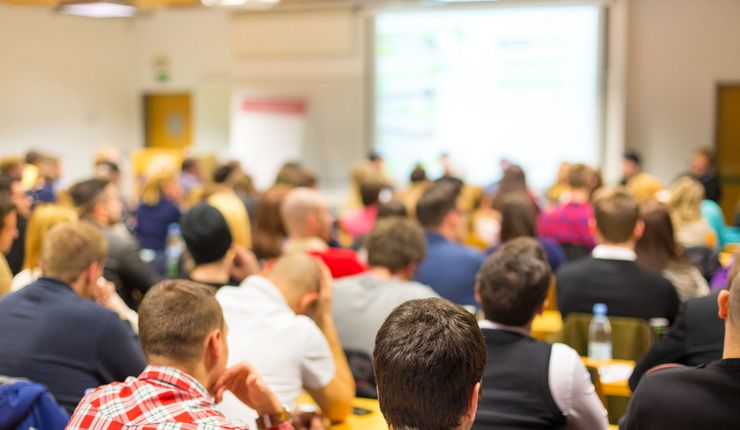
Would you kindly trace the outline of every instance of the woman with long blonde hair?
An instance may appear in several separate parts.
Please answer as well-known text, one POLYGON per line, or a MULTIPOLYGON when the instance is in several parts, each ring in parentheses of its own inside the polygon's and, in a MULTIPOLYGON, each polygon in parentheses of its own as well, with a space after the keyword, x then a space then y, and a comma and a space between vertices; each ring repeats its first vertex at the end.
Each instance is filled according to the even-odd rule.
POLYGON ((679 179, 671 186, 670 193, 669 206, 677 240, 682 247, 701 247, 714 248, 717 243, 716 235, 706 220, 702 217, 701 204, 704 197, 704 189, 700 182, 688 176, 679 179))

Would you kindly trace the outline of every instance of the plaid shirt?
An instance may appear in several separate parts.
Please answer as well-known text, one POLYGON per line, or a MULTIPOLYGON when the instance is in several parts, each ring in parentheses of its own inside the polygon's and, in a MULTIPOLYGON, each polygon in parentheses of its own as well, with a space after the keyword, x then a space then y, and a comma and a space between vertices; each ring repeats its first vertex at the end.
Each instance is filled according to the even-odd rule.
MULTIPOLYGON (((85 396, 79 404, 66 428, 68 430, 197 430, 250 429, 247 425, 226 417, 216 409, 213 400, 204 387, 192 377, 171 367, 149 366, 136 378, 131 377, 124 383, 115 383, 100 387, 85 396)), ((272 428, 276 430, 294 430, 293 426, 288 422, 272 428)))
POLYGON ((543 239, 549 240, 564 245, 572 245, 593 248, 595 244, 594 238, 589 225, 589 221, 594 218, 593 207, 587 203, 568 203, 547 213, 542 214, 539 221, 538 230, 538 236, 543 239))

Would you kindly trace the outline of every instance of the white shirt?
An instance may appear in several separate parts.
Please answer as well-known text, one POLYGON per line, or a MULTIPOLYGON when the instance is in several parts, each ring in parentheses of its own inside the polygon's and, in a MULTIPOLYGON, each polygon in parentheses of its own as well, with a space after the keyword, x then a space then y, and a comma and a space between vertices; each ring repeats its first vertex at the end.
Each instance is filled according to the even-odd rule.
MULTIPOLYGON (((549 385, 553 400, 566 418, 566 428, 570 430, 591 430, 608 429, 608 414, 596 393, 589 374, 577 352, 567 345, 554 343, 552 347, 549 366, 549 385)), ((530 337, 529 331, 521 327, 513 327, 499 324, 486 320, 482 320, 478 322, 481 328, 516 332, 530 337)))
MULTIPOLYGON (((329 384, 335 375, 335 366, 329 345, 320 329, 309 317, 295 314, 288 305, 279 289, 266 278, 259 276, 250 276, 238 287, 225 286, 218 290, 216 297, 222 307, 228 328, 229 365, 244 361, 249 362, 255 368, 282 403, 292 410, 303 388, 320 389, 329 384)), ((257 415, 228 392, 219 408, 229 417, 247 421, 255 419, 257 415)))
POLYGON ((597 245, 592 251, 592 257, 596 259, 618 260, 627 261, 636 261, 637 257, 635 252, 628 248, 610 245, 605 245, 597 245))

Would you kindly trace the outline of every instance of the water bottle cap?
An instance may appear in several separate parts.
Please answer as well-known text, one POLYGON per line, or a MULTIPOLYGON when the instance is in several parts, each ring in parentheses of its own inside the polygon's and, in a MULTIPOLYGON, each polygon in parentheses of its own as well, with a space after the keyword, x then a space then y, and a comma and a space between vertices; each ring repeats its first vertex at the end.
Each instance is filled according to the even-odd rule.
POLYGON ((168 234, 173 235, 177 234, 178 236, 180 233, 181 229, 179 224, 177 223, 172 223, 168 225, 168 234))
POLYGON ((607 306, 603 303, 598 303, 593 306, 593 314, 596 315, 606 315, 607 313, 607 306))

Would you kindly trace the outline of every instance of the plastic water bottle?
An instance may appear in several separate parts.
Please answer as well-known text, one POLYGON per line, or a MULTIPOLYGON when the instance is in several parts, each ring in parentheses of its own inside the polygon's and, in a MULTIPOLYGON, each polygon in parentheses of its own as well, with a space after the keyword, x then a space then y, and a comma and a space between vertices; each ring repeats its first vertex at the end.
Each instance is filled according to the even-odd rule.
POLYGON ((593 306, 593 316, 589 326, 588 349, 588 357, 592 359, 601 360, 607 360, 612 358, 611 326, 607 316, 607 306, 602 303, 598 303, 593 306))
POLYGON ((165 255, 166 259, 166 267, 168 278, 177 278, 179 275, 179 262, 184 249, 184 244, 181 235, 180 225, 176 223, 173 223, 168 226, 165 255))

